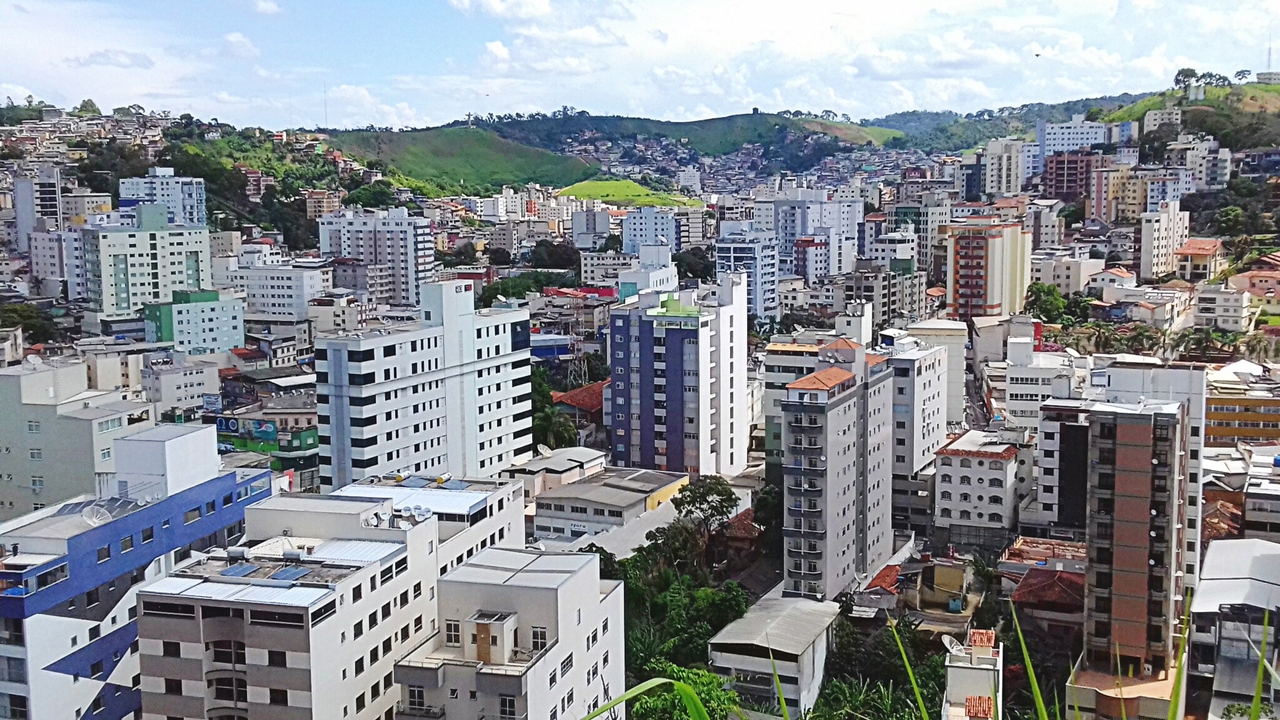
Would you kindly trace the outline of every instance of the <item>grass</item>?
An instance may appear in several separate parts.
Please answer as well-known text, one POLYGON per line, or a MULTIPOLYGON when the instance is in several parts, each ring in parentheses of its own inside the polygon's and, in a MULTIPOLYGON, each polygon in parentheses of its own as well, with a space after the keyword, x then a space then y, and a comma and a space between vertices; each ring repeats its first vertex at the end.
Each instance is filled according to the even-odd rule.
POLYGON ((599 169, 583 159, 565 156, 504 139, 492 132, 482 129, 455 127, 403 132, 348 131, 333 135, 330 142, 340 150, 352 152, 362 157, 384 160, 409 177, 420 180, 450 183, 490 185, 519 184, 532 182, 554 186, 570 185, 594 176, 599 169))
POLYGON ((793 119, 789 121, 811 131, 828 134, 842 141, 859 145, 871 142, 876 145, 882 145, 889 140, 895 137, 900 137, 906 135, 901 131, 887 128, 813 119, 793 119))
POLYGON ((631 206, 701 206, 700 202, 684 196, 671 193, 658 192, 645 187, 631 180, 623 179, 600 179, 580 182, 563 189, 560 194, 585 199, 597 199, 612 204, 631 206))
POLYGON ((1230 87, 1206 87, 1204 101, 1184 102, 1185 92, 1172 90, 1156 94, 1108 114, 1104 119, 1108 122, 1141 121, 1149 110, 1162 109, 1170 102, 1180 105, 1184 110, 1195 112, 1194 108, 1207 108, 1248 112, 1274 113, 1280 110, 1280 85, 1249 83, 1230 87))

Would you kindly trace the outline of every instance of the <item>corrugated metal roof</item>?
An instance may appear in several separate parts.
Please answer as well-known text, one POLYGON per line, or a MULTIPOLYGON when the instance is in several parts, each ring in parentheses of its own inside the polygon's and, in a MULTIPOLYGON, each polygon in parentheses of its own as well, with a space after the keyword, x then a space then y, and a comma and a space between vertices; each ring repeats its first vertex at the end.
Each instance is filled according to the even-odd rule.
POLYGON ((357 540, 329 540, 320 544, 310 553, 310 557, 326 561, 353 561, 367 564, 378 561, 404 549, 405 545, 398 543, 357 540))
POLYGON ((1193 613, 1216 613, 1222 604, 1243 604, 1261 608, 1272 608, 1280 603, 1280 544, 1254 538, 1220 539, 1210 543, 1203 562, 1191 608, 1193 613))
POLYGON ((799 598, 774 598, 766 597, 750 608, 745 616, 731 623, 711 639, 710 644, 749 644, 798 655, 814 644, 819 636, 826 632, 840 612, 840 606, 833 602, 816 602, 812 600, 799 598))

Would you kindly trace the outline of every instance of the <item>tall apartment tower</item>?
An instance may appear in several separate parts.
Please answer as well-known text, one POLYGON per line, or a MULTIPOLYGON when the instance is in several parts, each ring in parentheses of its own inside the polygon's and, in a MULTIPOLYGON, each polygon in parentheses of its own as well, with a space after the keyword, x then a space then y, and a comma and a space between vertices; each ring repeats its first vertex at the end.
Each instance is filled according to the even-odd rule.
POLYGON ((785 562, 784 595, 828 600, 852 586, 859 586, 873 577, 893 553, 891 464, 893 375, 885 357, 867 354, 862 347, 843 338, 821 348, 815 371, 788 384, 783 404, 783 462, 785 562))
POLYGON ((53 232, 63 229, 61 173, 57 167, 40 167, 35 177, 19 177, 14 179, 13 195, 17 235, 16 239, 18 251, 26 253, 30 251, 31 235, 36 232, 53 232), (43 228, 37 226, 37 220, 44 220, 43 228))
POLYGON ((613 465, 726 476, 738 475, 746 466, 750 419, 747 409, 747 282, 744 274, 722 274, 716 286, 672 292, 646 291, 628 299, 612 309, 608 333, 612 382, 605 388, 604 418, 609 431, 610 451, 613 465))
POLYGON ((136 226, 115 225, 85 226, 83 236, 89 305, 102 317, 124 317, 136 314, 145 304, 171 302, 175 290, 193 291, 212 288, 210 241, 207 227, 170 224, 167 219, 168 207, 158 204, 141 204, 136 207, 136 226))
POLYGON ((369 210, 346 210, 322 217, 318 222, 320 252, 323 256, 353 258, 369 265, 389 265, 392 269, 392 304, 408 306, 421 306, 420 287, 435 278, 434 242, 430 220, 419 217, 410 217, 405 207, 369 210))
POLYGON ((1184 245, 1189 238, 1189 212, 1180 210, 1180 201, 1166 201, 1160 203, 1158 210, 1140 214, 1140 276, 1143 280, 1157 278, 1177 270, 1175 251, 1184 245))
POLYGON ((1183 593, 1183 575, 1180 561, 1184 540, 1188 424, 1185 407, 1180 403, 1152 403, 1128 405, 1096 404, 1089 413, 1089 518, 1086 538, 1089 549, 1086 581, 1085 644, 1081 670, 1067 689, 1067 704, 1090 710, 1089 716, 1120 716, 1119 703, 1142 705, 1144 715, 1159 715, 1180 698, 1169 698, 1171 684, 1153 681, 1172 678, 1177 661, 1175 631, 1183 593), (1113 693, 1118 677, 1125 686, 1120 698, 1113 693))
POLYGON ((1030 235, 1016 222, 1005 222, 994 216, 973 216, 947 226, 944 231, 948 245, 947 296, 947 313, 950 318, 962 320, 980 316, 1017 314, 1023 307, 1027 287, 1030 283, 1031 247, 1030 235))
POLYGON ((893 376, 893 445, 892 449, 893 525, 895 529, 912 530, 922 536, 929 535, 933 526, 934 464, 936 451, 947 443, 947 347, 927 345, 901 331, 887 331, 882 334, 883 344, 872 352, 885 357, 893 376))
POLYGON ((1019 193, 1025 181, 1025 171, 1023 155, 1023 142, 1014 138, 991 139, 987 144, 983 156, 983 193, 991 198, 1019 193))
POLYGON ((173 168, 151 167, 147 176, 138 178, 122 178, 119 183, 120 208, 125 208, 147 203, 167 205, 169 212, 169 221, 175 225, 207 226, 207 215, 205 181, 201 178, 175 176, 173 168))
POLYGON ((321 334, 316 340, 317 395, 322 489, 328 491, 371 476, 417 472, 485 477, 533 457, 529 321, 527 310, 474 309, 474 285, 468 281, 449 281, 423 285, 423 321, 370 323, 360 330, 321 334))

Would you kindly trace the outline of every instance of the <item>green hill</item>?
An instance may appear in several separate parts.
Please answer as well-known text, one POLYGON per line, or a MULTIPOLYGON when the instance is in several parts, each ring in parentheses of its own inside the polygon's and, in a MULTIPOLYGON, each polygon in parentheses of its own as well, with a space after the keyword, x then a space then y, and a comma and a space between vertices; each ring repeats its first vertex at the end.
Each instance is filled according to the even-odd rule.
POLYGON ((410 178, 447 184, 486 185, 521 184, 531 182, 556 186, 571 185, 595 175, 599 170, 585 160, 561 155, 504 138, 486 129, 459 127, 445 127, 402 132, 354 131, 334 133, 329 140, 334 147, 361 157, 381 159, 410 178))
POLYGON ((583 199, 598 199, 608 203, 626 206, 700 206, 701 202, 678 194, 654 191, 631 180, 623 179, 599 179, 584 181, 563 189, 559 194, 583 199))
POLYGON ((1105 117, 1107 121, 1141 121, 1147 111, 1173 104, 1183 109, 1183 132, 1211 134, 1226 147, 1239 149, 1280 144, 1280 85, 1247 83, 1226 87, 1206 87, 1204 100, 1187 102, 1183 92, 1174 90, 1154 95, 1116 110, 1105 117))

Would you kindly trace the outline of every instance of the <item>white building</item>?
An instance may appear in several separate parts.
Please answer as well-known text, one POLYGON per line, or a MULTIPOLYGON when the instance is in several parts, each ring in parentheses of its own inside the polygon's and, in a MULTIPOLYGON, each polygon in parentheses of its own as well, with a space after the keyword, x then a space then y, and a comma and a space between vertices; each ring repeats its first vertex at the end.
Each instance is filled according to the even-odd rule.
POLYGON ((766 707, 778 704, 778 691, 774 683, 775 673, 781 687, 781 693, 791 712, 806 716, 812 709, 820 692, 824 676, 826 655, 833 640, 833 627, 840 611, 839 604, 832 602, 814 602, 807 599, 765 597, 749 608, 745 616, 732 622, 715 635, 708 643, 711 670, 726 677, 740 697, 766 707))
POLYGON ((899 274, 914 273, 917 269, 919 237, 911 230, 901 230, 880 235, 874 238, 868 238, 866 244, 866 256, 884 268, 899 274))
POLYGON ((733 477, 746 468, 751 419, 740 412, 747 399, 747 288, 744 274, 721 274, 716 286, 670 292, 652 290, 633 296, 611 309, 608 334, 612 381, 605 387, 603 416, 610 438, 611 465, 733 477))
MULTIPOLYGON (((856 256, 858 229, 864 218, 864 203, 859 200, 827 200, 825 194, 812 190, 791 189, 773 202, 773 229, 779 241, 779 269, 782 274, 800 274, 796 264, 796 243, 802 238, 823 237, 829 247, 845 248, 852 241, 853 257, 842 256, 840 264, 847 262, 851 268, 856 256)), ((767 214, 767 209, 757 206, 754 227, 764 231, 770 230, 762 222, 762 215, 767 214)))
POLYGON ((941 716, 943 720, 961 720, 965 718, 999 718, 1003 714, 1001 706, 1003 695, 1003 661, 1004 649, 993 630, 971 629, 964 645, 946 655, 946 685, 941 716))
POLYGON ((949 425, 958 425, 965 420, 965 396, 967 345, 969 341, 967 324, 959 321, 940 319, 932 319, 910 324, 907 329, 909 334, 927 344, 946 348, 946 420, 949 425))
POLYGON ((1189 212, 1180 210, 1179 203, 1175 201, 1162 202, 1157 211, 1142 213, 1140 220, 1140 277, 1144 279, 1153 279, 1175 272, 1177 268, 1176 250, 1184 245, 1189 238, 1189 212))
POLYGON ((1086 247, 1074 249, 1048 248, 1034 251, 1031 256, 1031 281, 1053 286, 1065 297, 1077 292, 1084 292, 1093 276, 1101 272, 1105 266, 1105 260, 1089 258, 1086 247))
POLYGON ((625 691, 623 582, 600 579, 599 557, 592 553, 550 553, 531 550, 490 548, 445 575, 439 580, 438 623, 442 630, 416 646, 396 664, 394 680, 400 684, 400 714, 428 717, 525 718, 564 720, 585 716, 625 691))
POLYGON ((740 272, 746 273, 748 288, 748 313, 758 318, 773 318, 779 316, 778 283, 778 251, 777 238, 771 233, 753 230, 742 230, 722 235, 716 242, 717 274, 740 272))
POLYGON ((349 210, 322 217, 318 222, 320 252, 327 257, 353 258, 370 265, 389 265, 392 269, 392 303, 398 305, 421 306, 420 286, 433 280, 435 271, 434 244, 430 220, 410 216, 405 208, 362 210, 349 210))
POLYGON ((332 274, 326 269, 267 264, 256 266, 240 267, 234 258, 218 258, 218 268, 214 280, 216 286, 244 293, 245 312, 248 316, 284 320, 305 320, 308 316, 308 306, 310 301, 332 290, 332 274))
POLYGON ((207 218, 205 180, 200 178, 174 176, 174 168, 150 167, 147 176, 138 178, 121 178, 119 182, 119 199, 121 209, 143 204, 162 204, 169 208, 169 222, 176 225, 203 226, 208 225, 207 218))
POLYGON ((1253 322, 1256 314, 1251 305, 1249 292, 1245 290, 1237 290, 1223 283, 1198 285, 1195 289, 1195 326, 1212 327, 1228 332, 1247 333, 1253 328, 1253 322))
POLYGON ((947 384, 948 350, 945 346, 928 346, 903 331, 885 331, 882 336, 886 343, 872 351, 876 356, 885 357, 893 373, 893 430, 892 465, 894 526, 898 529, 913 529, 923 535, 927 534, 932 524, 933 469, 936 451, 946 443, 948 389, 947 384))
POLYGON ((71 300, 88 298, 88 285, 83 236, 80 228, 59 231, 31 233, 29 245, 32 279, 32 292, 49 297, 62 297, 71 300))
POLYGON ((1077 377, 1076 356, 1066 353, 1039 352, 1034 350, 1036 340, 1028 337, 1009 337, 1006 346, 1006 422, 1009 426, 1035 428, 1039 425, 1041 403, 1053 396, 1052 385, 1056 378, 1065 377, 1073 381, 1077 377))
POLYGON ((891 513, 894 374, 883 357, 867 355, 861 346, 842 338, 821 348, 815 372, 787 384, 783 403, 783 465, 785 558, 783 596, 830 600, 851 587, 858 588, 873 578, 894 552, 891 513))
POLYGON ((159 352, 145 354, 141 371, 142 388, 147 402, 155 404, 159 411, 188 410, 202 407, 205 394, 219 395, 222 391, 218 364, 199 360, 180 352, 159 352))
POLYGON ((701 173, 696 167, 690 166, 691 167, 682 168, 676 172, 675 180, 678 187, 686 189, 696 196, 702 194, 701 173))
POLYGON ((0 519, 9 519, 94 490, 97 474, 114 472, 113 441, 153 426, 152 404, 125 401, 120 390, 90 390, 87 364, 62 359, 45 362, 33 355, 19 365, 0 369, 0 403, 9 410, 0 417, 0 439, 4 451, 0 453, 0 474, 13 479, 0 485, 0 519))
POLYGON ((114 225, 88 225, 83 230, 89 305, 104 317, 126 317, 136 314, 145 304, 171 301, 174 290, 193 291, 212 287, 209 234, 206 227, 173 225, 166 222, 167 206, 153 204, 137 205, 137 227, 114 225))
POLYGON ((580 256, 581 264, 581 284, 588 286, 617 286, 620 274, 637 268, 640 260, 637 256, 623 254, 619 252, 582 252, 580 256))
POLYGON ((1037 125, 1037 140, 1040 163, 1040 169, 1044 167, 1044 158, 1059 152, 1068 152, 1107 142, 1107 127, 1105 123, 1086 120, 1084 114, 1075 114, 1070 121, 1061 123, 1049 123, 1042 120, 1037 125))
POLYGON ((405 323, 367 323, 361 332, 320 335, 316 340, 317 395, 321 441, 321 483, 327 491, 373 475, 421 472, 485 477, 533 457, 530 388, 529 318, 527 310, 474 309, 473 282, 451 281, 423 285, 424 320, 405 323))
POLYGON ((607 239, 610 232, 610 215, 608 211, 602 210, 578 210, 573 212, 571 220, 571 237, 575 247, 581 250, 591 250, 596 248, 607 239))
POLYGON ((396 513, 388 500, 292 495, 271 497, 245 509, 244 546, 212 551, 177 568, 170 576, 139 591, 138 644, 142 654, 142 718, 223 718, 228 710, 260 708, 276 717, 283 711, 291 718, 383 718, 393 713, 400 697, 395 678, 397 660, 438 632, 436 621, 438 554, 435 516, 396 513))
POLYGON ((1182 119, 1182 112, 1181 108, 1175 108, 1156 109, 1147 111, 1143 120, 1143 133, 1148 133, 1165 124, 1169 124, 1180 130, 1182 119))
POLYGON ((1007 530, 1013 527, 1017 515, 1018 489, 1019 445, 1007 441, 1000 433, 970 430, 938 451, 938 465, 935 526, 939 528, 951 528, 954 536, 956 526, 994 530, 1007 530))
POLYGON ((1020 193, 1025 180, 1023 141, 1012 138, 991 139, 985 146, 983 157, 983 191, 990 199, 1020 193))
POLYGON ((671 246, 664 244, 640 245, 636 266, 631 269, 619 272, 616 283, 619 290, 619 299, 624 300, 646 290, 665 292, 675 291, 679 286, 678 272, 671 258, 672 253, 671 246))
POLYGON ((640 255, 642 246, 651 245, 665 245, 674 252, 679 250, 679 234, 674 208, 643 207, 630 210, 622 222, 622 249, 625 254, 640 255))
POLYGON ((1114 267, 1105 269, 1091 276, 1086 286, 1086 292, 1100 296, 1104 294, 1106 288, 1110 287, 1125 288, 1137 288, 1137 276, 1126 268, 1114 267))
POLYGON ((244 346, 245 299, 228 290, 196 292, 176 291, 172 303, 144 305, 143 314, 147 343, 172 342, 179 352, 220 353, 244 346))

